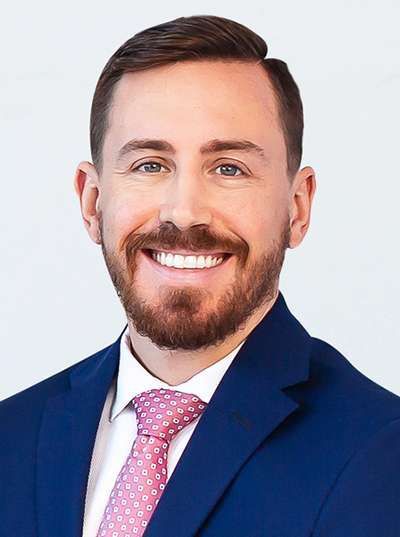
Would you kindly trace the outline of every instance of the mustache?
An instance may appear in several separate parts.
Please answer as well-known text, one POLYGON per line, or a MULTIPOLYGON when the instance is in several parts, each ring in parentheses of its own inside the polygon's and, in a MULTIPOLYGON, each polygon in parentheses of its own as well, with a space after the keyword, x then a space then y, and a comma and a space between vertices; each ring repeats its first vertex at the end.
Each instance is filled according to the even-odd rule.
POLYGON ((199 251, 210 250, 230 253, 235 254, 240 257, 247 257, 248 251, 248 245, 243 241, 239 244, 227 238, 211 233, 207 226, 202 224, 194 226, 183 232, 172 223, 166 222, 159 226, 158 230, 148 233, 129 233, 122 243, 121 248, 125 253, 127 260, 131 260, 137 250, 144 249, 160 250, 169 249, 199 251))

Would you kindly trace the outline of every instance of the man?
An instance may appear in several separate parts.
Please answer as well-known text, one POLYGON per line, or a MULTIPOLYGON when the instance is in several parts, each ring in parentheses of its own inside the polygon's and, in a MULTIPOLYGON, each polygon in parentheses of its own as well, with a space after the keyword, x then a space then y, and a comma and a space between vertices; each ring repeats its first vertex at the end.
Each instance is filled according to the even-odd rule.
POLYGON ((101 246, 108 270, 127 316, 127 325, 113 344, 63 371, 3 401, 0 406, 1 432, 1 535, 32 537, 222 536, 271 537, 396 537, 400 536, 400 398, 364 377, 332 345, 311 336, 289 310, 278 283, 286 249, 298 247, 308 230, 316 176, 311 166, 301 167, 303 119, 299 90, 283 61, 265 58, 268 49, 263 39, 241 24, 214 15, 178 18, 136 34, 112 56, 102 72, 93 98, 90 135, 93 163, 82 161, 74 176, 84 224, 91 239, 101 246))

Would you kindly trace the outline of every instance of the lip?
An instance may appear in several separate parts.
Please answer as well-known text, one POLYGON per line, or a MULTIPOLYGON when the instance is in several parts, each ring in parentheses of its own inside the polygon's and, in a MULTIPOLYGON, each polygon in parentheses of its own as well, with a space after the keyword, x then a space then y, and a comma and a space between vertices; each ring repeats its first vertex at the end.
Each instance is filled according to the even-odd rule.
POLYGON ((216 251, 212 252, 208 251, 201 252, 197 251, 196 253, 191 252, 193 251, 185 250, 163 250, 149 249, 145 249, 146 252, 156 251, 159 252, 163 252, 167 254, 170 253, 174 255, 181 255, 188 256, 193 255, 198 256, 202 255, 206 257, 210 255, 214 257, 219 257, 229 255, 231 255, 230 252, 224 252, 216 251))
POLYGON ((220 264, 211 268, 197 269, 183 269, 162 265, 153 260, 149 251, 140 250, 139 253, 141 259, 149 269, 160 275, 163 278, 170 281, 181 282, 191 282, 198 283, 206 281, 218 276, 221 270, 224 270, 231 261, 234 255, 230 255, 220 264))

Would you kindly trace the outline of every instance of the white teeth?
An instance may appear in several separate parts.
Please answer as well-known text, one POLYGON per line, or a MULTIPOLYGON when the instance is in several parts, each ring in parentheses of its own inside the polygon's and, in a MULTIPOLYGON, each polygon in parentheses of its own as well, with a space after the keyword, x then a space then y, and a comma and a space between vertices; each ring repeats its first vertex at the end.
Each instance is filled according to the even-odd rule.
POLYGON ((196 263, 196 256, 185 256, 184 259, 183 264, 184 268, 196 268, 197 264, 196 263))
POLYGON ((214 257, 210 255, 206 257, 202 255, 198 256, 193 255, 185 256, 184 255, 152 251, 151 254, 153 259, 162 265, 165 265, 169 267, 182 268, 197 269, 210 268, 223 262, 223 257, 214 257))
MULTIPOLYGON (((173 254, 170 253, 166 255, 164 254, 162 254, 163 256, 163 260, 167 266, 171 267, 173 264, 174 258, 173 254)), ((155 257, 156 261, 157 259, 157 257, 155 257)), ((154 258, 154 253, 153 252, 153 256, 154 258)), ((161 254, 158 254, 159 255, 161 256, 161 254)))

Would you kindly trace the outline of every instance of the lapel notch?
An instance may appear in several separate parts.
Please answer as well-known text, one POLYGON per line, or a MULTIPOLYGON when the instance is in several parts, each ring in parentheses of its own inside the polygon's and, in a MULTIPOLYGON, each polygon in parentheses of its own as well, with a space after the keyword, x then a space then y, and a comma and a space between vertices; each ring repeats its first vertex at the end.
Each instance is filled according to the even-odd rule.
POLYGON ((311 337, 288 309, 280 291, 277 299, 269 312, 251 333, 226 372, 198 423, 166 487, 146 530, 145 537, 188 537, 195 536, 203 523, 240 469, 257 448, 300 405, 281 389, 308 380, 311 337))

